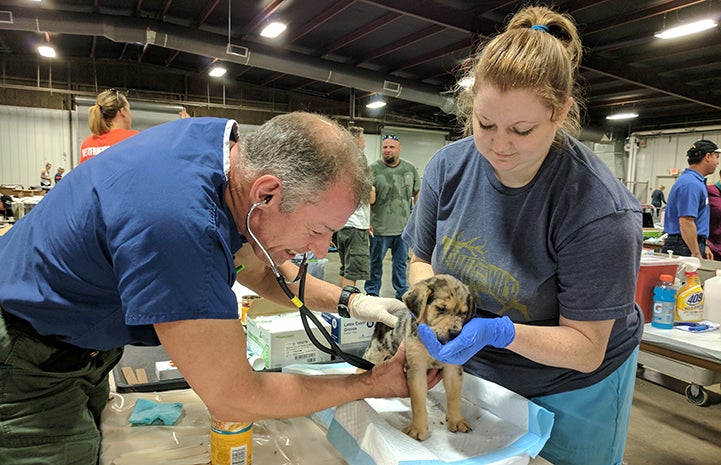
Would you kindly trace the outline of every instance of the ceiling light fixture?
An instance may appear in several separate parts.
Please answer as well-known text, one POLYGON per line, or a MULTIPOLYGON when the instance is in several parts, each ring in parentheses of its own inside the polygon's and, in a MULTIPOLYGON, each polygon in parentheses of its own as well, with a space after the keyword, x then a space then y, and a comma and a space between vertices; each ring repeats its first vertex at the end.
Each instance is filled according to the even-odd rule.
POLYGON ((209 70, 208 74, 212 77, 220 77, 226 74, 227 71, 225 67, 216 65, 209 70))
POLYGON ((282 32, 286 30, 287 26, 283 22, 275 21, 270 23, 261 31, 260 36, 268 38, 275 38, 279 36, 282 32))
POLYGON ((54 58, 56 57, 56 53, 55 48, 48 44, 42 44, 37 47, 37 50, 40 55, 44 57, 50 58, 54 58))
POLYGON ((639 114, 635 112, 618 112, 620 113, 616 113, 606 116, 606 119, 611 120, 621 120, 637 118, 639 114))
POLYGON ((366 108, 371 109, 377 109, 382 108, 386 106, 386 102, 384 101, 383 96, 379 94, 375 94, 375 95, 371 97, 369 101, 366 105, 366 108))
POLYGON ((386 102, 381 100, 379 100, 377 101, 371 102, 366 105, 367 108, 372 109, 378 109, 386 106, 386 102))
POLYGON ((656 33, 655 37, 663 39, 670 39, 679 37, 710 29, 716 27, 717 23, 713 20, 709 19, 698 21, 691 23, 667 29, 663 31, 656 33))

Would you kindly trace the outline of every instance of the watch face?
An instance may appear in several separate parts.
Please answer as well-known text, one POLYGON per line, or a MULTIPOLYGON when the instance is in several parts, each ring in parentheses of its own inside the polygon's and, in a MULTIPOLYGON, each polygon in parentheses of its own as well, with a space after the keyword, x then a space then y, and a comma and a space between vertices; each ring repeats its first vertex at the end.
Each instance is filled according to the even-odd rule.
POLYGON ((345 318, 349 318, 350 316, 347 306, 343 305, 338 305, 337 309, 338 313, 338 315, 345 318))

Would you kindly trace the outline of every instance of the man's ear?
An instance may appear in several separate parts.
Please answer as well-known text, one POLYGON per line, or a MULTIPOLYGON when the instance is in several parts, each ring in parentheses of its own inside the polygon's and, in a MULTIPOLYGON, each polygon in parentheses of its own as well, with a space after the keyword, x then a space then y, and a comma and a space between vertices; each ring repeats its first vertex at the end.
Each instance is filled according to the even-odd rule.
POLYGON ((281 183, 280 179, 272 175, 262 175, 253 182, 250 192, 252 202, 254 203, 261 202, 266 205, 272 202, 279 202, 281 198, 281 183))

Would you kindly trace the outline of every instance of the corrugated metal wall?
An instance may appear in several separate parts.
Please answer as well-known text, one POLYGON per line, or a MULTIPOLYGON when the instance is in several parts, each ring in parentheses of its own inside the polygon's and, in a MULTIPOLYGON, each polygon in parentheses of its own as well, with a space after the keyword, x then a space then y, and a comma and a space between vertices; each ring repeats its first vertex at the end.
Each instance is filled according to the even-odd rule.
MULTIPOLYGON (((94 102, 81 100, 74 111, 8 106, 0 106, 0 184, 19 184, 25 187, 38 186, 40 173, 47 161, 53 164, 52 175, 60 165, 68 172, 77 165, 79 145, 89 133, 87 118, 88 105, 94 102)), ((401 157, 414 163, 422 176, 425 166, 432 155, 446 143, 447 132, 391 127, 385 127, 382 134, 397 134, 402 146, 401 157)), ((158 124, 177 119, 178 107, 131 101, 131 109, 133 117, 133 128, 141 131, 158 124)), ((365 155, 371 163, 380 158, 381 135, 367 134, 365 155)), ((241 134, 251 130, 257 126, 240 124, 241 134)))
MULTIPOLYGON (((679 130, 678 134, 671 131, 661 134, 634 133, 638 144, 636 168, 636 181, 648 183, 646 198, 641 202, 650 202, 650 192, 661 184, 665 186, 666 199, 679 174, 684 171, 688 166, 686 155, 688 149, 694 142, 700 139, 707 139, 721 145, 721 130, 710 128, 705 130, 679 130), (678 169, 678 174, 672 174, 669 169, 678 169)), ((706 177, 708 185, 719 180, 719 170, 706 177)))
POLYGON ((58 167, 69 167, 72 148, 70 133, 70 120, 68 111, 47 109, 7 106, 0 106, 0 184, 19 184, 25 187, 40 186, 40 173, 44 168, 46 161, 53 164, 52 176, 58 167))
MULTIPOLYGON (((80 144, 90 132, 88 126, 88 106, 80 103, 74 111, 0 105, 0 184, 21 185, 26 188, 39 185, 41 171, 47 162, 51 162, 53 177, 59 166, 65 168, 65 174, 78 164, 80 144)), ((131 109, 133 117, 132 128, 140 131, 159 124, 177 119, 179 106, 165 105, 153 105, 131 102, 131 109)))

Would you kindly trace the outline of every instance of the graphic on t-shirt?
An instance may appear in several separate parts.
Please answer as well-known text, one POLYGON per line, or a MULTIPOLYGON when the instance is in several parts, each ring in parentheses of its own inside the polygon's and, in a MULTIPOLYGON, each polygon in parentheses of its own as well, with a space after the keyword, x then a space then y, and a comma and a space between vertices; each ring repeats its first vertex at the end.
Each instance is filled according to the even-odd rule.
POLYGON ((519 282, 513 275, 486 260, 485 242, 480 243, 480 238, 473 238, 467 241, 463 241, 456 238, 444 237, 442 242, 444 262, 446 266, 464 282, 468 285, 473 295, 484 295, 489 296, 498 302, 500 309, 494 312, 499 315, 503 315, 510 310, 518 310, 527 321, 529 317, 527 306, 517 301, 520 287, 519 282))

